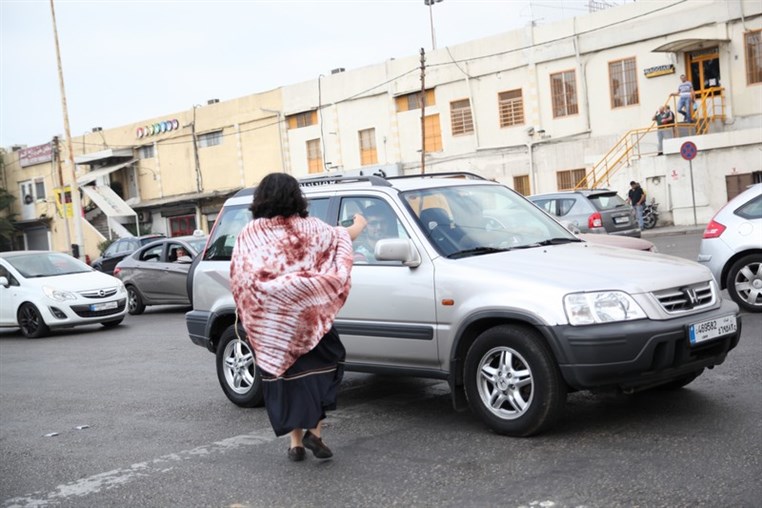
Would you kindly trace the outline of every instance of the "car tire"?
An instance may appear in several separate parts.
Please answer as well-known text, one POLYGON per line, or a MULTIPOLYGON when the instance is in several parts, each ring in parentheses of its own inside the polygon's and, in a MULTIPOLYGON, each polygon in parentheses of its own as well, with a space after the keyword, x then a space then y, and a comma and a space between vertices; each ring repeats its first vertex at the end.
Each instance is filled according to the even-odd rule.
POLYGON ((518 437, 526 437, 537 434, 553 425, 562 412, 566 400, 567 388, 562 379, 554 358, 536 331, 526 327, 510 325, 500 325, 489 329, 479 335, 467 353, 465 365, 465 388, 470 407, 495 433, 518 437))
POLYGON ((264 401, 262 381, 257 369, 253 351, 246 340, 244 331, 239 327, 240 339, 236 331, 235 325, 230 325, 221 336, 217 347, 216 362, 218 379, 223 390, 230 401, 241 407, 255 407, 262 406, 264 401))
POLYGON ((126 287, 128 295, 128 313, 131 315, 139 315, 143 313, 146 307, 138 290, 134 286, 130 285, 126 287))
POLYGON ((101 325, 106 328, 112 328, 117 326, 121 324, 122 323, 124 318, 123 317, 116 320, 101 322, 101 325))
POLYGON ((28 338, 39 338, 49 334, 49 328, 44 321, 42 315, 35 305, 28 303, 24 303, 19 309, 17 313, 17 321, 23 335, 28 338))
POLYGON ((704 369, 699 370, 699 371, 683 376, 664 384, 655 387, 659 390, 675 390, 680 389, 686 386, 695 380, 698 376, 702 374, 704 369))
POLYGON ((730 268, 727 275, 726 284, 729 295, 741 308, 751 312, 762 312, 762 254, 755 253, 747 255, 737 260, 730 268))

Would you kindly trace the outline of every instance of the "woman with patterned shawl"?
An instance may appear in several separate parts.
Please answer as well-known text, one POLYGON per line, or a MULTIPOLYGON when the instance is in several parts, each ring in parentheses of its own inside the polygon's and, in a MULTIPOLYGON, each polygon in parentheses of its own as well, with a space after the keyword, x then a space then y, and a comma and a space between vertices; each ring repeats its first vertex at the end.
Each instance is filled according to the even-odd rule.
POLYGON ((350 274, 353 260, 352 240, 361 233, 366 223, 365 218, 358 214, 349 228, 331 226, 316 218, 308 216, 308 203, 295 178, 284 173, 273 173, 266 176, 257 187, 251 207, 253 219, 239 234, 231 257, 230 280, 238 315, 255 354, 257 366, 262 379, 265 406, 276 436, 290 435, 289 458, 294 461, 305 460, 305 446, 318 458, 331 458, 332 452, 321 440, 321 424, 327 410, 335 410, 338 385, 342 381, 345 351, 332 322, 346 300, 351 286, 350 274))

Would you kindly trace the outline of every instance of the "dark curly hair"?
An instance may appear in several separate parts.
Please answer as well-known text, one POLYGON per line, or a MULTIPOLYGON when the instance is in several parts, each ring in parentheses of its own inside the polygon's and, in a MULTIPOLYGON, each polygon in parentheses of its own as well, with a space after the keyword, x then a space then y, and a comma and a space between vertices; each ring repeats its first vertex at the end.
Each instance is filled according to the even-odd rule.
POLYGON ((308 203, 302 192, 298 182, 294 177, 284 173, 271 173, 264 177, 256 189, 250 209, 254 218, 272 218, 277 216, 288 217, 296 215, 303 218, 308 216, 308 203))

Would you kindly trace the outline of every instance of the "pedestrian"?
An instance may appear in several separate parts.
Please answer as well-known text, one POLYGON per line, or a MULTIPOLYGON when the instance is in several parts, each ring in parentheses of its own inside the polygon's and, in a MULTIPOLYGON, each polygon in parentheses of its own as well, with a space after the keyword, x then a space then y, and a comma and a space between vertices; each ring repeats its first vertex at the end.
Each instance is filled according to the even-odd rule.
POLYGON ((643 217, 643 211, 646 198, 645 192, 641 187, 639 183, 635 181, 631 181, 627 201, 629 203, 635 208, 637 221, 640 228, 642 230, 644 226, 643 217))
POLYGON ((674 116, 668 104, 658 107, 657 111, 652 120, 656 122, 657 128, 658 151, 658 155, 663 155, 663 140, 666 138, 671 138, 671 130, 675 122, 674 116))
POLYGON ((692 113, 693 109, 693 103, 695 99, 695 92, 692 83, 687 78, 685 74, 680 75, 681 82, 678 86, 678 90, 677 94, 679 98, 678 101, 677 111, 683 115, 683 122, 693 123, 692 113))
POLYGON ((353 257, 352 241, 361 233, 366 224, 365 218, 357 213, 350 227, 332 226, 308 214, 308 204, 296 179, 284 173, 271 173, 264 178, 256 189, 250 209, 254 218, 241 230, 233 249, 230 267, 230 282, 238 316, 255 354, 257 368, 262 380, 265 408, 276 436, 290 435, 289 460, 303 461, 306 447, 319 459, 332 458, 332 451, 322 442, 321 429, 326 410, 335 410, 338 386, 342 379, 345 350, 333 325, 334 319, 349 295, 353 257))

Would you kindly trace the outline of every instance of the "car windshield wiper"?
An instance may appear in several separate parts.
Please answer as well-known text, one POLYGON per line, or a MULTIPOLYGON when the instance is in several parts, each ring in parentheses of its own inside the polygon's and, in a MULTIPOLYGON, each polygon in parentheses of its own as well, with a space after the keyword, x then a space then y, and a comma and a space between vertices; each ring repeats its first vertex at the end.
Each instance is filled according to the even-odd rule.
POLYGON ((493 253, 510 251, 512 249, 510 248, 479 247, 477 247, 456 252, 446 256, 451 259, 455 259, 464 257, 469 256, 473 256, 493 253))
POLYGON ((582 240, 578 238, 558 237, 556 238, 551 238, 537 243, 536 245, 542 246, 553 245, 557 245, 575 242, 582 242, 582 240))

